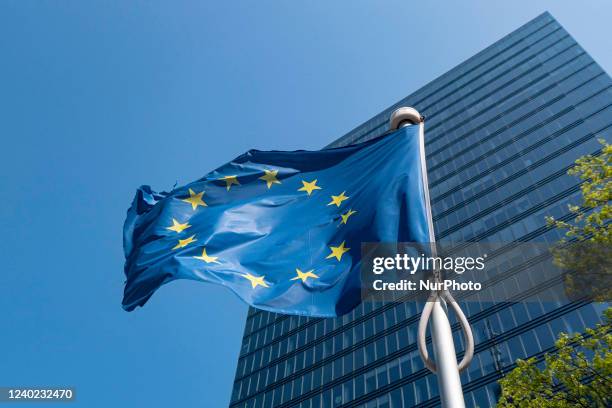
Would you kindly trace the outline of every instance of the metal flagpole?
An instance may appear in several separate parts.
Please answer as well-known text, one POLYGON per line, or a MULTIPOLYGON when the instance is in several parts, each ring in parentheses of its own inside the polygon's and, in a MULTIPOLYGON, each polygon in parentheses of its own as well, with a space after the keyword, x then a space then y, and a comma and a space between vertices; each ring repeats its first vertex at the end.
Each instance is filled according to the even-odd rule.
MULTIPOLYGON (((472 359, 474 350, 473 336, 468 321, 456 302, 448 291, 434 291, 430 296, 422 312, 418 329, 418 343, 420 355, 428 369, 437 374, 442 406, 446 408, 464 408, 465 406, 459 373, 468 366, 472 359), (450 323, 448 317, 448 304, 453 309, 457 316, 465 336, 466 344, 464 356, 461 362, 457 364, 455 348, 450 323), (426 336, 427 324, 431 316, 431 334, 436 363, 429 358, 426 342, 426 336)), ((435 234, 434 232, 429 193, 424 142, 424 119, 415 108, 403 107, 394 111, 390 118, 390 129, 395 130, 401 127, 419 125, 419 145, 429 231, 429 239, 431 246, 432 256, 436 256, 435 234)), ((441 281, 440 271, 434 271, 434 279, 437 283, 441 281)))

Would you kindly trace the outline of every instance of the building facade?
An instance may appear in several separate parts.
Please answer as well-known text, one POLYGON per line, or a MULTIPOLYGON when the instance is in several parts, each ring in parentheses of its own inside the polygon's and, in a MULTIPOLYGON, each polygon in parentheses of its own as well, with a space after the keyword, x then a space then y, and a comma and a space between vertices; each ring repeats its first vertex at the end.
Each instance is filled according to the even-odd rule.
MULTIPOLYGON (((576 201, 580 194, 577 179, 565 175, 569 166, 580 156, 599 152, 598 137, 612 141, 612 80, 549 13, 544 13, 334 142, 333 147, 369 140, 387 131, 389 114, 399 106, 413 106, 426 117, 426 147, 432 208, 437 240, 453 242, 469 241, 490 242, 528 241, 556 242, 562 234, 546 226, 545 215, 570 220, 567 204, 576 201)), ((422 303, 412 302, 378 305, 366 302, 349 314, 332 320, 290 316, 249 309, 230 406, 235 407, 434 407, 440 404, 436 377, 425 368, 417 351, 416 334, 422 303)), ((579 332, 598 322, 603 306, 585 301, 550 300, 553 283, 535 286, 527 295, 531 301, 510 303, 460 302, 472 326, 476 342, 474 361, 461 376, 467 407, 487 407, 495 404, 499 391, 497 380, 511 369, 516 358, 541 357, 552 349, 557 332, 579 332)), ((457 353, 460 358, 463 345, 459 327, 453 319, 457 353)))

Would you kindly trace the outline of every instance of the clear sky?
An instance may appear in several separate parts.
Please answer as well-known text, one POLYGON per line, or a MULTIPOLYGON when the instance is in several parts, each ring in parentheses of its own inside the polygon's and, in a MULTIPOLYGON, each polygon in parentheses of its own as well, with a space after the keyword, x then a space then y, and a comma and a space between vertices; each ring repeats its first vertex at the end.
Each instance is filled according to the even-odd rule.
POLYGON ((609 73, 612 68, 610 48, 612 1, 421 2, 407 1, 80 1, 4 0, 0 4, 0 324, 0 386, 76 386, 79 407, 222 407, 228 404, 247 308, 225 288, 192 282, 175 282, 161 289, 144 308, 126 314, 120 307, 124 279, 121 234, 125 212, 138 185, 150 184, 159 191, 199 177, 250 148, 271 149, 318 149, 542 12, 548 9, 609 73))

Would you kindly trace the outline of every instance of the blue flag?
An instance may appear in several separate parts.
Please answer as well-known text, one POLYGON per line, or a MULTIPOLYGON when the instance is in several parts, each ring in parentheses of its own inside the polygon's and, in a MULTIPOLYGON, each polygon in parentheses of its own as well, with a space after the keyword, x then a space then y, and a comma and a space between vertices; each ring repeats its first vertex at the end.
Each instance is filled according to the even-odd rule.
POLYGON ((361 302, 360 268, 361 242, 428 242, 429 234, 418 126, 409 126, 383 137, 352 146, 314 151, 250 151, 196 181, 168 192, 155 193, 148 185, 140 187, 127 214, 124 229, 125 273, 127 278, 122 306, 129 311, 144 304, 161 285, 177 279, 190 279, 224 285, 252 306, 273 312, 324 317, 338 316, 350 311, 361 302))

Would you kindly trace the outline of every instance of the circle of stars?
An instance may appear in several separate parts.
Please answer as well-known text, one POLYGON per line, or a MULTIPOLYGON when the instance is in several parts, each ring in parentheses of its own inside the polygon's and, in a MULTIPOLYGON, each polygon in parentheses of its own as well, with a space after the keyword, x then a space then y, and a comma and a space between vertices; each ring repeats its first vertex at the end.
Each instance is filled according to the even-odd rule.
MULTIPOLYGON (((207 207, 208 205, 203 198, 205 191, 197 192, 191 188, 188 189, 189 196, 181 199, 181 201, 190 204, 194 212, 200 207, 207 207)), ((346 245, 346 241, 342 241, 338 246, 329 245, 330 252, 324 259, 334 259, 341 263, 342 257, 351 250, 346 245)), ((283 184, 278 178, 278 170, 265 169, 263 175, 257 179, 264 181, 268 191, 276 184, 283 184)), ((270 283, 265 281, 265 275, 259 276, 248 273, 239 275, 249 281, 253 290, 259 286, 266 288, 270 288, 270 283)), ((289 280, 305 283, 310 279, 320 279, 314 269, 303 271, 296 267, 296 275, 289 280)), ((308 198, 316 191, 324 189, 318 184, 318 178, 310 181, 301 180, 302 186, 296 191, 305 192, 308 198)), ((221 264, 219 257, 208 254, 206 246, 204 246, 200 255, 192 257, 207 264, 221 264)), ((188 221, 182 222, 172 217, 172 225, 165 228, 180 235, 191 226, 188 221)), ((237 175, 226 175, 216 180, 225 184, 226 189, 229 193, 233 186, 242 186, 237 175)), ((350 196, 346 195, 346 190, 337 195, 331 195, 331 201, 326 205, 340 208, 345 200, 349 200, 350 196)), ((196 235, 194 234, 186 238, 179 239, 173 250, 184 248, 197 241, 196 235)), ((340 225, 346 225, 350 217, 358 212, 351 208, 340 214, 340 225)))

